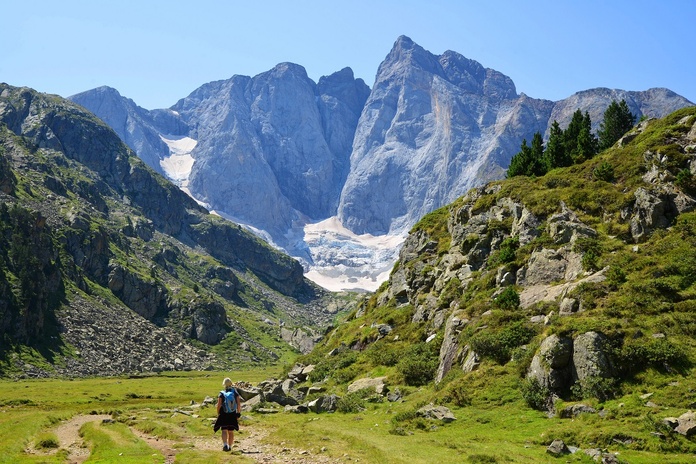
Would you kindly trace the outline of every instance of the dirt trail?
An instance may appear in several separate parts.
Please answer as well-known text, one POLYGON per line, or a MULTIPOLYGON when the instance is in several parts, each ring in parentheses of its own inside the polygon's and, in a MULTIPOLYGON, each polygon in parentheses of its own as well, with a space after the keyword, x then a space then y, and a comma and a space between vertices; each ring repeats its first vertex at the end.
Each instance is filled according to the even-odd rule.
MULTIPOLYGON (((68 452, 67 463, 72 464, 81 464, 89 457, 90 453, 89 449, 85 447, 84 443, 79 434, 79 429, 85 424, 89 422, 100 422, 106 419, 111 419, 111 415, 78 415, 59 425, 53 431, 58 439, 59 449, 66 449, 68 452)), ((58 449, 46 450, 40 449, 36 449, 33 443, 26 448, 25 452, 29 454, 49 455, 57 453, 58 449)))
MULTIPOLYGON (((249 458, 260 464, 288 463, 299 464, 328 464, 342 462, 342 460, 319 454, 312 454, 307 450, 296 449, 282 446, 269 445, 262 442, 268 435, 268 431, 250 426, 243 426, 241 433, 235 432, 235 444, 230 455, 241 455, 249 458)), ((53 430, 59 441, 60 449, 65 449, 69 451, 67 463, 72 464, 81 464, 89 458, 90 452, 79 435, 80 427, 89 422, 100 422, 113 418, 109 415, 78 415, 59 425, 53 430)), ((165 459, 165 464, 173 464, 181 448, 176 448, 183 442, 155 437, 130 426, 130 430, 152 448, 162 453, 165 459)), ((182 443, 190 445, 187 449, 223 452, 220 433, 208 438, 200 437, 195 437, 182 443)), ((29 454, 47 455, 56 453, 58 450, 38 450, 32 445, 25 450, 29 454)))

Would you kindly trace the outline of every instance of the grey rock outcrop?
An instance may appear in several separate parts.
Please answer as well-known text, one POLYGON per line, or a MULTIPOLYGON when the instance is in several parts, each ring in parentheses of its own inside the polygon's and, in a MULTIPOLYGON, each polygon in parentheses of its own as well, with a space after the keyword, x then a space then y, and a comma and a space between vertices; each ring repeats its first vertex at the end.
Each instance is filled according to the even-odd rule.
POLYGON ((527 371, 527 378, 535 380, 542 387, 546 388, 551 394, 564 395, 574 384, 578 383, 582 386, 587 382, 598 378, 613 379, 617 375, 607 337, 597 332, 587 332, 572 339, 554 334, 545 338, 535 354, 527 371))
POLYGON ((616 370, 609 354, 610 350, 607 337, 600 333, 596 332, 587 332, 576 337, 573 342, 573 368, 572 373, 575 380, 581 382, 590 378, 613 378, 616 374, 616 370))
POLYGON ((307 331, 300 328, 290 329, 283 327, 281 329, 281 338, 304 354, 311 352, 314 347, 321 337, 307 332, 307 331))
POLYGON ((348 385, 347 389, 348 393, 350 393, 365 389, 369 389, 373 391, 378 394, 385 394, 388 390, 385 384, 386 377, 378 377, 376 378, 365 378, 359 379, 348 385))
POLYGON ((318 413, 332 412, 336 411, 337 405, 340 398, 336 395, 325 395, 318 398, 312 401, 307 404, 308 408, 313 412, 318 413))
POLYGON ((566 454, 570 454, 570 451, 565 443, 561 440, 554 440, 547 448, 547 453, 553 456, 558 457, 566 454))
POLYGON ((439 363, 434 382, 439 383, 462 355, 458 341, 458 336, 469 321, 465 319, 459 314, 453 313, 447 322, 445 329, 444 338, 440 348, 439 363))
POLYGON ((153 279, 147 280, 129 271, 118 265, 114 265, 109 275, 108 282, 108 288, 127 306, 137 313, 147 319, 152 319, 158 311, 163 309, 166 303, 166 291, 160 286, 155 283, 153 279))
POLYGON ((664 228, 668 226, 677 214, 677 210, 669 200, 663 196, 659 196, 652 193, 643 188, 638 188, 635 192, 634 214, 631 218, 630 223, 631 234, 636 242, 641 242, 649 233, 658 228, 664 228))
POLYGON ((436 420, 440 420, 446 423, 452 422, 457 419, 448 407, 442 406, 436 406, 432 404, 421 407, 416 413, 419 416, 427 419, 436 420))
POLYGON ((536 379, 540 385, 554 391, 559 391, 567 387, 571 374, 569 367, 572 358, 573 350, 573 343, 571 339, 559 336, 555 334, 548 337, 543 340, 529 367, 527 377, 536 379))
POLYGON ((679 418, 670 417, 663 419, 663 423, 679 434, 689 437, 696 435, 696 414, 692 411, 687 411, 687 412, 678 417, 679 418))
POLYGON ((572 418, 576 417, 581 414, 592 414, 597 413, 595 409, 589 406, 582 404, 573 404, 575 405, 568 406, 561 410, 559 414, 560 418, 572 418))

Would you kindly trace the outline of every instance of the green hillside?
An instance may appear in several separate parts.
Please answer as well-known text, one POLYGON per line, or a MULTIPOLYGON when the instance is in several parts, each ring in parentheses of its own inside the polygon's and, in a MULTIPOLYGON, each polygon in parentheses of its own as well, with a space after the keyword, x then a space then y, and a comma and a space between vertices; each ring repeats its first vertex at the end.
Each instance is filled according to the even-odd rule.
MULTIPOLYGON (((310 380, 326 378, 338 389, 358 378, 385 376, 390 389, 419 390, 419 397, 467 412, 512 408, 537 409, 556 417, 571 413, 564 408, 581 403, 596 410, 583 424, 561 423, 557 436, 583 448, 614 446, 662 452, 696 452, 692 439, 664 424, 663 418, 680 416, 696 405, 696 381, 692 380, 696 356, 696 206, 696 108, 683 109, 661 120, 645 120, 612 147, 582 164, 553 170, 541 177, 519 177, 491 183, 426 216, 412 230, 388 281, 327 335, 315 351, 300 360, 316 366, 310 380)), ((416 417, 405 415, 394 426, 397 434, 420 427, 416 417)))
POLYGON ((281 337, 281 325, 291 332, 297 327, 309 338, 322 331, 342 302, 305 280, 300 263, 274 249, 239 226, 208 213, 191 198, 143 164, 105 124, 79 106, 60 98, 0 83, 0 376, 88 375, 197 369, 276 362, 298 354, 290 337, 281 337))

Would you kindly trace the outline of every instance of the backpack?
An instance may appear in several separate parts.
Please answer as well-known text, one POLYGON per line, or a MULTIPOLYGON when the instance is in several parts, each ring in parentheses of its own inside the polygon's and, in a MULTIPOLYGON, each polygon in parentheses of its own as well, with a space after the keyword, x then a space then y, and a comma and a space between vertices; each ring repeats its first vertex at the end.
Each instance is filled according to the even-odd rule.
POLYGON ((236 391, 233 387, 232 389, 219 392, 223 395, 223 411, 226 413, 236 413, 236 391))

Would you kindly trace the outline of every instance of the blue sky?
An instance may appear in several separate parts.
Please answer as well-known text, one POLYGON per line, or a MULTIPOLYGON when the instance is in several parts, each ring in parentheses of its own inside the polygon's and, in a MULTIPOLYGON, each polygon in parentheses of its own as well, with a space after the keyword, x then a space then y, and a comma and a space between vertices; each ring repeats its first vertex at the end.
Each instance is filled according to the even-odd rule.
POLYGON ((169 107, 204 83, 240 74, 254 76, 286 60, 303 65, 313 80, 348 66, 371 87, 378 67, 399 35, 406 35, 436 55, 450 49, 512 77, 518 91, 536 98, 559 100, 581 90, 597 87, 643 90, 653 87, 667 87, 696 103, 696 62, 693 58, 696 0, 575 1, 565 0, 546 1, 390 0, 317 1, 125 0, 116 1, 40 0, 9 0, 0 5, 0 82, 66 96, 107 84, 147 109, 169 107))

